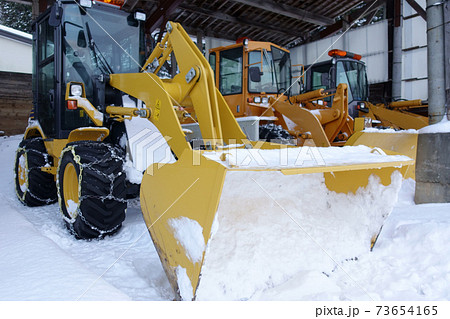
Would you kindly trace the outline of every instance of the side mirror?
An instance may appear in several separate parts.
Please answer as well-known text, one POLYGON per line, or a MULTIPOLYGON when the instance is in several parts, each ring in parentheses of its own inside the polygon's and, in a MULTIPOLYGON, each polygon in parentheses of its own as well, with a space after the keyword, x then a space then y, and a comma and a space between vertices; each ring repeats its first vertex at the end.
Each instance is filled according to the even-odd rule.
POLYGON ((261 74, 260 70, 258 66, 253 66, 255 67, 249 67, 249 72, 250 80, 253 82, 261 82, 261 74))
POLYGON ((87 43, 85 35, 83 30, 79 30, 78 35, 77 42, 77 46, 82 48, 86 48, 87 47, 87 43))
POLYGON ((52 8, 50 13, 49 20, 49 25, 53 27, 57 27, 60 25, 62 17, 63 10, 59 3, 55 3, 52 8))

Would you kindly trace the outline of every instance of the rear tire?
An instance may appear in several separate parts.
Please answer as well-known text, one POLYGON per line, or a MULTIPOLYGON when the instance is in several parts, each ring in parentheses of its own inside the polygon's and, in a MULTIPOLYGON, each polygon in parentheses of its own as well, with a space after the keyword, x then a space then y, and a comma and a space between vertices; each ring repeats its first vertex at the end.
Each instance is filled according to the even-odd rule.
POLYGON ((126 198, 127 191, 125 181, 126 175, 123 171, 124 150, 109 143, 88 141, 81 141, 68 144, 62 153, 57 175, 58 198, 61 212, 70 231, 79 239, 86 239, 101 238, 113 234, 119 230, 125 218, 127 205, 126 198))
POLYGON ((23 139, 20 143, 16 153, 15 166, 15 189, 19 200, 24 204, 31 207, 49 204, 55 202, 57 198, 56 185, 52 174, 42 171, 40 167, 49 167, 53 166, 53 159, 47 152, 42 138, 23 139))

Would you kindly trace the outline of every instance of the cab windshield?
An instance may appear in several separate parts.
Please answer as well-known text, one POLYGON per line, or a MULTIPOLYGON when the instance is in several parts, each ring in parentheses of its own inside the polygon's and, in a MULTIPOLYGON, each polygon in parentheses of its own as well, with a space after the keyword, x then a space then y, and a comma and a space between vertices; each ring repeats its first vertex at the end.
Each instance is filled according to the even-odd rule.
MULTIPOLYGON (((94 100, 95 96, 95 81, 101 74, 124 73, 138 73, 144 59, 143 30, 142 22, 135 20, 132 14, 126 13, 115 8, 109 8, 103 5, 94 4, 91 8, 81 8, 77 5, 68 5, 64 7, 62 23, 63 77, 63 95, 68 82, 80 82, 84 84, 86 96, 95 106, 99 102, 94 100)), ((62 116, 62 129, 67 130, 82 126, 90 125, 89 119, 82 111, 64 109, 62 116)))
POLYGON ((366 101, 368 97, 367 86, 368 88, 366 70, 364 64, 354 61, 338 61, 336 71, 336 83, 345 83, 349 86, 348 97, 349 102, 356 101, 366 101))
POLYGON ((283 92, 289 88, 291 84, 291 66, 289 53, 272 46, 270 51, 264 50, 256 50, 249 53, 249 67, 258 67, 261 72, 261 81, 258 82, 254 81, 249 77, 248 89, 250 93, 259 93, 263 92, 268 93, 275 94, 283 92))
POLYGON ((134 73, 139 71, 143 56, 141 29, 139 26, 140 22, 135 20, 130 14, 116 10, 108 10, 109 8, 93 6, 92 8, 82 8, 73 5, 65 7, 64 13, 63 26, 64 71, 66 82, 75 81, 83 82, 86 87, 86 95, 92 95, 92 80, 96 74, 125 73, 134 73), (119 14, 123 15, 122 19, 118 19, 119 14))

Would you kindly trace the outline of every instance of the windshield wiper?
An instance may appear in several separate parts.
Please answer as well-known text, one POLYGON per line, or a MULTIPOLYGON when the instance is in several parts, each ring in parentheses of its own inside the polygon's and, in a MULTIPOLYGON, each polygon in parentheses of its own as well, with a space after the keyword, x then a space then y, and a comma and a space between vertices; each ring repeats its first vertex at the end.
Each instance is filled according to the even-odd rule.
MULTIPOLYGON (((269 58, 268 53, 266 49, 263 49, 264 56, 266 59, 267 63, 270 67, 271 76, 272 84, 272 85, 277 81, 275 80, 274 82, 274 70, 273 63, 272 59, 269 58)), ((278 82, 277 85, 278 87, 278 82)))
POLYGON ((95 61, 96 64, 98 68, 106 74, 112 74, 114 73, 111 67, 108 63, 106 59, 101 52, 101 51, 96 44, 92 36, 90 28, 88 22, 85 22, 88 39, 89 43, 89 47, 93 53, 95 61), (103 68, 102 70, 100 67, 98 61, 102 64, 103 68))

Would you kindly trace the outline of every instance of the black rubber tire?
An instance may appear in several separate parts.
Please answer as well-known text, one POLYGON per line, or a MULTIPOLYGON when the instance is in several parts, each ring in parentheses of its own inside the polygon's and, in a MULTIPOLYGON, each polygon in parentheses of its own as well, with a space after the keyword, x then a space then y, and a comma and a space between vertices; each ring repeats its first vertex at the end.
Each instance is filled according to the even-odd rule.
POLYGON ((127 175, 123 172, 124 150, 109 143, 88 141, 80 141, 68 144, 62 153, 57 175, 58 198, 61 212, 68 228, 79 239, 86 239, 101 238, 115 233, 120 229, 125 218, 127 206, 126 196, 127 192, 125 180, 127 175), (79 201, 75 212, 72 216, 68 213, 64 197, 64 184, 63 186, 65 168, 70 162, 75 168, 78 179, 78 187, 79 201))
POLYGON ((19 200, 24 204, 28 206, 40 206, 50 204, 57 200, 56 183, 52 174, 42 171, 40 167, 49 166, 53 166, 53 159, 47 152, 42 137, 22 140, 16 152, 15 165, 14 169, 15 175, 15 189, 19 200), (19 174, 19 166, 22 165, 23 180, 25 180, 25 184, 20 185, 19 174), (22 157, 23 163, 20 163, 22 157))
POLYGON ((286 130, 281 127, 281 125, 277 125, 272 123, 268 124, 260 125, 259 130, 259 139, 263 141, 265 141, 284 144, 291 144, 293 137, 286 130))

